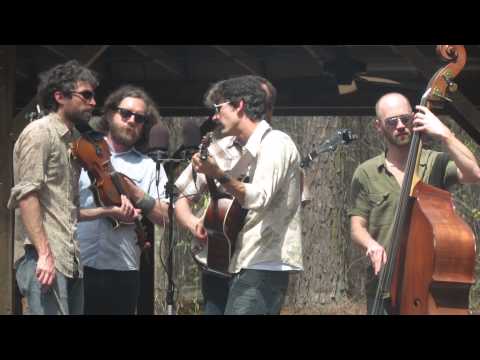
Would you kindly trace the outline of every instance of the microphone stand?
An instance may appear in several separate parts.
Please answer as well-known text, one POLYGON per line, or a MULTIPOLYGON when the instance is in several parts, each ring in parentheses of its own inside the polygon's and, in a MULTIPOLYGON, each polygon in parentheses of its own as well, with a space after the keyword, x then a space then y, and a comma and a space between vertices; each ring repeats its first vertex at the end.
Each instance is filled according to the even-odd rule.
MULTIPOLYGON (((164 166, 167 177, 167 182, 165 186, 166 195, 169 200, 168 211, 169 227, 168 225, 167 258, 166 270, 168 283, 167 288, 166 300, 167 308, 167 315, 175 315, 174 304, 174 296, 175 286, 173 280, 173 251, 174 247, 173 234, 174 213, 175 187, 173 179, 174 171, 180 163, 189 161, 188 156, 180 157, 181 153, 186 149, 182 146, 173 154, 172 158, 163 159, 159 161, 164 162, 164 166)), ((159 182, 159 175, 157 175, 157 187, 159 182)))
POLYGON ((176 167, 169 165, 173 163, 167 163, 168 166, 167 175, 166 194, 169 200, 168 208, 169 228, 168 226, 167 263, 167 270, 166 268, 168 282, 166 298, 167 310, 167 315, 174 315, 174 294, 173 271, 173 221, 174 217, 173 214, 174 210, 173 206, 174 198, 174 185, 172 180, 173 176, 173 169, 176 167))

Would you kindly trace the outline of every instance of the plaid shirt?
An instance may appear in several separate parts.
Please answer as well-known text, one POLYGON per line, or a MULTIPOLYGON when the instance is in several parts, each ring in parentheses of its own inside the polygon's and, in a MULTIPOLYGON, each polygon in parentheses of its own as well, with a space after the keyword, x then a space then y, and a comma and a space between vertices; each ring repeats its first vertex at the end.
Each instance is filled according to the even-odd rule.
MULTIPOLYGON (((211 144, 208 150, 222 170, 231 171, 231 176, 237 178, 247 176, 251 179, 251 183, 245 183, 246 192, 242 207, 249 209, 244 226, 239 235, 229 271, 236 273, 243 268, 286 270, 301 270, 303 266, 302 257, 300 210, 301 195, 300 190, 300 156, 294 143, 287 134, 270 128, 267 122, 261 121, 241 151, 236 144, 236 138, 229 136, 211 144), (236 165, 240 160, 242 165, 236 165)), ((193 181, 191 163, 182 173, 175 183, 182 196, 189 197, 194 201, 198 200, 207 188, 206 177, 202 174, 197 174, 197 182, 193 181)))
POLYGON ((70 146, 73 139, 73 134, 55 112, 30 123, 21 133, 15 144, 13 153, 14 177, 14 183, 8 204, 9 209, 15 208, 15 239, 26 244, 31 244, 21 218, 18 202, 29 193, 36 192, 38 196, 41 208, 43 224, 49 244, 54 256, 56 269, 67 277, 73 277, 79 270, 79 247, 74 235, 77 223, 79 199, 78 192, 78 182, 80 171, 79 164, 72 159, 70 146))

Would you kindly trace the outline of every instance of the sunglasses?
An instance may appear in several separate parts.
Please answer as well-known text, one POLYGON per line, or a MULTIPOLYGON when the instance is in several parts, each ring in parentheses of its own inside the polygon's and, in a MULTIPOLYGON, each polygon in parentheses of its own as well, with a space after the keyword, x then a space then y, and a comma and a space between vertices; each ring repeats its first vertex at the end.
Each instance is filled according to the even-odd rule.
POLYGON ((398 121, 401 121, 404 126, 409 126, 412 121, 414 117, 412 114, 404 114, 406 115, 395 116, 387 118, 384 120, 386 126, 392 129, 396 128, 398 124, 398 121))
POLYGON ((71 90, 70 94, 74 94, 79 95, 84 99, 87 101, 91 101, 95 96, 95 94, 93 91, 87 90, 85 90, 80 92, 72 91, 71 90))
POLYGON ((226 101, 226 102, 219 104, 213 104, 214 110, 217 115, 220 111, 222 106, 223 106, 230 103, 230 101, 226 101))
POLYGON ((147 117, 145 115, 139 114, 123 108, 117 107, 117 111, 124 120, 127 120, 131 118, 131 116, 134 116, 134 119, 136 123, 142 124, 146 122, 147 121, 147 117))

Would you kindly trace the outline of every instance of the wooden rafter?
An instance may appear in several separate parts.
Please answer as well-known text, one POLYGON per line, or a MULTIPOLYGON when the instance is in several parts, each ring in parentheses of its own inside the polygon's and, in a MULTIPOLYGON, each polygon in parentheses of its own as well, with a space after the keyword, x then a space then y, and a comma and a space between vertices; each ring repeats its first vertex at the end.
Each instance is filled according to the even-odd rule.
POLYGON ((40 47, 42 47, 48 50, 64 60, 68 60, 72 57, 69 56, 61 50, 60 51, 57 47, 49 45, 43 45, 40 47))
POLYGON ((324 62, 324 57, 317 52, 312 46, 308 45, 302 45, 301 47, 309 54, 320 67, 323 72, 324 62))
POLYGON ((242 50, 235 46, 226 46, 212 45, 213 49, 214 48, 226 56, 232 59, 235 63, 239 65, 253 75, 261 75, 260 67, 255 61, 242 50))
POLYGON ((129 45, 130 48, 134 50, 138 53, 146 58, 150 59, 153 63, 163 68, 163 69, 179 78, 185 78, 184 71, 182 71, 180 67, 177 66, 173 60, 169 59, 168 55, 156 47, 151 46, 147 46, 129 45))

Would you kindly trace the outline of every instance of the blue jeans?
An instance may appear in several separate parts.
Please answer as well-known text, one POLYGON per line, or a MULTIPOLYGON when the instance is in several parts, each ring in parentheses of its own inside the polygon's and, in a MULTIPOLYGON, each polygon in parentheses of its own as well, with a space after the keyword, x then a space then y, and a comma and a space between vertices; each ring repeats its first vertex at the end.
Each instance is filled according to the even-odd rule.
POLYGON ((289 281, 289 272, 285 271, 270 271, 262 270, 244 269, 230 279, 223 279, 210 274, 204 273, 202 279, 202 291, 204 295, 205 305, 205 314, 210 315, 214 314, 237 315, 272 314, 279 314, 284 303, 289 281))
POLYGON ((222 277, 206 272, 202 271, 202 284, 201 288, 204 302, 204 315, 222 315, 224 314, 229 292, 230 279, 222 277))
POLYGON ((37 265, 38 256, 36 250, 31 246, 25 246, 25 255, 18 262, 16 268, 16 278, 19 289, 22 295, 27 298, 28 308, 26 314, 31 315, 59 315, 63 314, 68 315, 78 315, 83 314, 83 279, 79 278, 68 278, 57 270, 53 285, 46 291, 42 290, 41 286, 35 274, 37 265))

